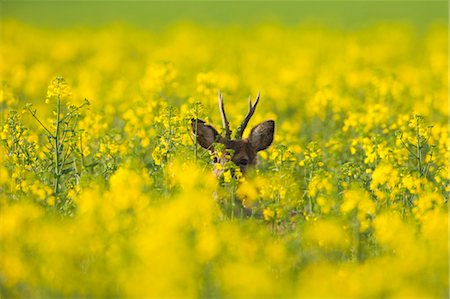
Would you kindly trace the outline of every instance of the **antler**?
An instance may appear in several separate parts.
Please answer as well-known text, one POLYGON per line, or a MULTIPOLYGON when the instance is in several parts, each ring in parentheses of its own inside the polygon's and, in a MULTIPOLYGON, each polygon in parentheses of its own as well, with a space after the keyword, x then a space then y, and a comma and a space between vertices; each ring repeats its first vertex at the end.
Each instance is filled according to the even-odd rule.
POLYGON ((229 123, 226 117, 224 106, 223 97, 220 91, 219 89, 218 94, 219 107, 222 119, 223 126, 225 130, 226 134, 226 140, 230 140, 231 138, 231 131, 229 127, 229 123))
POLYGON ((238 129, 236 133, 236 138, 242 138, 243 133, 248 123, 255 111, 260 98, 260 92, 258 92, 257 96, 254 103, 252 105, 251 96, 249 98, 249 109, 241 125, 238 129))

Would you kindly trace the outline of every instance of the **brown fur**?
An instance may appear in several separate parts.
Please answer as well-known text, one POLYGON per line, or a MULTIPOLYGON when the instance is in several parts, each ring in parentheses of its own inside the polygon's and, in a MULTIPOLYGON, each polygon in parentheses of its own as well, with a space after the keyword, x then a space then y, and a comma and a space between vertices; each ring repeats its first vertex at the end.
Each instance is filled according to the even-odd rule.
MULTIPOLYGON (((193 132, 196 137, 198 142, 202 147, 211 151, 214 151, 212 144, 216 142, 224 144, 226 149, 230 149, 233 151, 233 155, 230 160, 239 167, 244 174, 248 167, 256 165, 257 161, 257 152, 268 148, 273 141, 275 124, 273 120, 264 121, 253 128, 248 138, 243 139, 227 140, 219 135, 216 129, 212 126, 208 125, 202 120, 193 119, 191 122, 193 132)), ((216 161, 222 164, 227 162, 224 156, 221 161, 216 161)), ((220 171, 216 174, 220 175, 220 171)))

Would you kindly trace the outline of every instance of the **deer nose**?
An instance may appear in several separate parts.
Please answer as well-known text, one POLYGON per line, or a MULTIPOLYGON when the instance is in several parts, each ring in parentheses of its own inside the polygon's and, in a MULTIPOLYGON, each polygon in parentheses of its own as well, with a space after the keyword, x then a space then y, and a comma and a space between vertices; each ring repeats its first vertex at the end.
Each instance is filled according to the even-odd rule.
POLYGON ((245 174, 244 173, 246 172, 247 166, 246 165, 244 166, 239 166, 239 167, 241 171, 241 173, 245 174))
POLYGON ((236 166, 238 166, 240 169, 243 174, 246 170, 248 165, 248 160, 246 159, 242 159, 240 160, 235 162, 236 166))

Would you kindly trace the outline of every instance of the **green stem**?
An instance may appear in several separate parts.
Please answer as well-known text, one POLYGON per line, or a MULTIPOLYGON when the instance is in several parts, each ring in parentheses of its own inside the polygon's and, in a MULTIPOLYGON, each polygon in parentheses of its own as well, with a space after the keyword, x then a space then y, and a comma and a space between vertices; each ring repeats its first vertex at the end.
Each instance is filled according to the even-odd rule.
POLYGON ((89 105, 89 104, 85 102, 86 103, 81 104, 80 106, 76 107, 69 112, 63 117, 62 121, 66 121, 64 120, 69 119, 72 117, 73 113, 79 110, 83 107, 89 105))
MULTIPOLYGON (((71 146, 67 146, 66 149, 65 153, 62 155, 62 159, 61 168, 64 167, 65 162, 72 152, 71 151, 73 150, 71 146)), ((68 126, 67 125, 63 137, 60 142, 60 152, 63 153, 62 148, 62 146, 64 142, 68 126)), ((75 131, 78 121, 78 116, 75 121, 71 130, 72 132, 75 131)))
POLYGON ((417 156, 409 147, 403 140, 401 136, 400 135, 400 140, 404 146, 413 156, 417 158, 417 156))
POLYGON ((272 220, 272 235, 275 235, 276 229, 276 224, 275 226, 276 220, 276 214, 275 214, 272 220))
POLYGON ((422 158, 421 149, 422 149, 420 140, 419 127, 419 120, 420 119, 416 118, 416 130, 417 148, 417 153, 418 169, 418 173, 420 178, 422 175, 422 158))
POLYGON ((84 133, 81 133, 80 136, 80 150, 82 165, 82 171, 85 167, 85 162, 83 149, 82 134, 84 133))
POLYGON ((168 160, 171 155, 172 154, 174 145, 173 144, 173 134, 174 136, 173 129, 173 122, 172 124, 173 110, 172 112, 173 107, 171 105, 168 110, 168 122, 169 126, 168 135, 166 140, 168 144, 168 152, 166 157, 166 161, 168 160))
POLYGON ((60 106, 61 102, 60 95, 58 95, 57 100, 57 106, 56 125, 56 129, 54 138, 55 140, 55 148, 54 146, 55 154, 55 180, 54 191, 55 195, 59 195, 60 172, 59 162, 60 158, 59 152, 60 148, 60 142, 59 138, 60 130, 60 106))
POLYGON ((32 111, 32 110, 28 108, 28 110, 31 114, 38 122, 41 126, 42 127, 43 127, 50 136, 54 138, 53 134, 50 131, 39 119, 38 117, 37 119, 36 113, 32 111))
POLYGON ((11 156, 14 152, 15 148, 15 142, 16 144, 15 138, 15 134, 12 134, 11 143, 10 154, 11 156))
POLYGON ((308 196, 309 206, 309 214, 312 215, 312 211, 313 209, 312 204, 312 200, 311 196, 308 196))
POLYGON ((197 161, 198 151, 197 146, 198 148, 198 137, 197 139, 198 133, 198 114, 196 110, 195 128, 195 138, 194 155, 194 159, 195 163, 197 161))
MULTIPOLYGON (((282 176, 282 172, 283 160, 284 150, 282 150, 280 154, 280 158, 279 171, 279 176, 281 182, 282 176)), ((277 203, 279 206, 280 202, 280 191, 278 188, 277 197, 277 203)))
POLYGON ((65 126, 63 130, 63 134, 62 137, 59 142, 60 142, 58 151, 61 151, 62 149, 62 145, 64 144, 64 140, 65 140, 68 129, 69 124, 68 123, 64 123, 65 126))
POLYGON ((232 184, 231 193, 231 203, 230 201, 231 207, 231 220, 235 219, 234 218, 235 201, 236 200, 235 193, 234 183, 232 184))

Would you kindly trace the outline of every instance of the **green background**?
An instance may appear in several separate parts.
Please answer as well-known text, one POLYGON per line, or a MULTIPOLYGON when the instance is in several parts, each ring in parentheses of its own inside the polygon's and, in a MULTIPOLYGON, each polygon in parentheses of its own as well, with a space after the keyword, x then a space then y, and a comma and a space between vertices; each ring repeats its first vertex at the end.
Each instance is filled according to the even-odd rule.
POLYGON ((244 2, 234 1, 85 1, 1 1, 1 17, 7 19, 12 18, 24 21, 32 25, 55 27, 80 26, 84 25, 95 26, 113 23, 128 23, 134 26, 156 29, 181 21, 191 21, 205 26, 234 25, 244 26, 266 22, 276 22, 288 25, 317 22, 323 24, 349 27, 365 25, 378 21, 398 21, 410 23, 415 26, 421 27, 436 21, 448 22, 448 1, 277 1, 248 1, 244 2))

